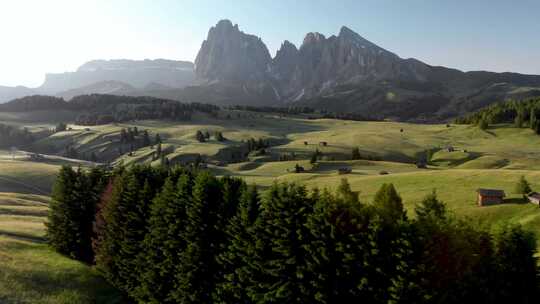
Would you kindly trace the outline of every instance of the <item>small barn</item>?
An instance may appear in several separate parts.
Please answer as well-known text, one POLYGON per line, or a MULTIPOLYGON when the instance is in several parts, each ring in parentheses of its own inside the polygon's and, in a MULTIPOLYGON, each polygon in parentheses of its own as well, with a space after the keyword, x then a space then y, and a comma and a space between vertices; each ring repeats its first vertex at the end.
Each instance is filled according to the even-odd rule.
POLYGON ((505 197, 505 193, 503 190, 489 189, 478 189, 477 191, 478 199, 477 197, 477 202, 479 206, 483 206, 499 204, 503 203, 503 201, 505 197))
POLYGON ((537 205, 540 205, 540 193, 535 192, 533 192, 526 196, 530 202, 537 205))
POLYGON ((338 169, 338 174, 342 175, 345 174, 350 174, 352 171, 352 169, 348 167, 343 167, 338 169))

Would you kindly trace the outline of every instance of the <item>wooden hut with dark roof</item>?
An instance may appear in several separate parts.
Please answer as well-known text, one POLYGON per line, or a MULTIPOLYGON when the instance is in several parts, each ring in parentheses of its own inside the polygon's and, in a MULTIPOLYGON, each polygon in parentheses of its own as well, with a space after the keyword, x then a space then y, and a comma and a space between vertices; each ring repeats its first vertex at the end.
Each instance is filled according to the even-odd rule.
POLYGON ((477 197, 477 202, 479 206, 483 206, 499 204, 503 203, 505 197, 505 193, 503 190, 489 189, 478 189, 477 192, 478 196, 477 197))

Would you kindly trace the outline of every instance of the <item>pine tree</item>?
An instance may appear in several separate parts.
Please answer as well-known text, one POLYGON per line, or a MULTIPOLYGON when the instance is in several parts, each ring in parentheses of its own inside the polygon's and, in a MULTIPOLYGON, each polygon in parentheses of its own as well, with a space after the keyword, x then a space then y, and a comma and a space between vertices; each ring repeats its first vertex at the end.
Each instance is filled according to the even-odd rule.
POLYGON ((96 205, 99 198, 99 194, 103 190, 105 177, 104 172, 98 169, 93 169, 89 174, 80 169, 74 171, 70 167, 64 166, 60 171, 53 190, 53 200, 51 203, 48 218, 46 225, 47 229, 47 237, 50 244, 58 251, 75 259, 88 263, 93 263, 92 237, 93 235, 92 228, 96 205))
POLYGON ((274 184, 262 199, 262 223, 265 235, 262 239, 268 242, 265 247, 271 249, 265 254, 259 252, 260 257, 264 256, 262 263, 264 280, 257 283, 261 290, 254 294, 255 301, 275 302, 302 303, 306 301, 304 294, 309 285, 309 281, 305 275, 307 270, 304 260, 308 252, 305 247, 309 242, 310 233, 306 225, 309 217, 312 213, 313 203, 309 198, 305 187, 285 184, 281 185, 274 184))
POLYGON ((354 203, 359 203, 358 194, 357 192, 353 192, 351 189, 347 179, 346 178, 342 178, 339 186, 338 187, 336 192, 336 196, 347 202, 354 203))
POLYGON ((63 166, 59 172, 57 178, 53 187, 52 198, 49 208, 48 218, 46 224, 47 231, 46 234, 48 242, 54 249, 63 254, 73 257, 77 251, 78 233, 78 225, 74 221, 73 214, 77 212, 76 199, 76 192, 77 174, 70 166, 63 166))
POLYGON ((533 106, 530 111, 529 123, 529 127, 534 130, 535 130, 537 123, 538 123, 536 114, 536 110, 533 106))
POLYGON ((186 249, 182 252, 181 261, 177 268, 176 276, 178 284, 173 296, 175 301, 183 303, 210 303, 213 290, 218 279, 219 266, 217 264, 216 257, 219 252, 218 244, 222 241, 215 237, 221 236, 223 227, 217 226, 218 220, 217 211, 222 203, 222 194, 219 181, 206 172, 202 172, 196 177, 193 189, 193 199, 186 205, 186 220, 185 229, 180 236, 186 243, 186 249))
POLYGON ((309 230, 310 235, 306 250, 310 253, 305 256, 306 268, 306 277, 312 287, 302 291, 309 303, 339 303, 335 294, 337 290, 337 275, 340 271, 338 263, 339 259, 337 252, 338 244, 335 227, 331 222, 337 210, 337 204, 333 195, 325 190, 322 194, 316 189, 311 193, 311 198, 314 202, 313 213, 307 220, 306 226, 309 230))
POLYGON ((149 137, 149 133, 146 129, 143 133, 143 146, 150 146, 151 144, 150 135, 149 137))
POLYGON ((446 219, 446 207, 444 203, 438 200, 437 195, 434 189, 433 192, 426 196, 419 205, 416 206, 415 211, 418 219, 424 219, 428 217, 433 217, 437 219, 446 219))
POLYGON ((254 227, 260 218, 260 204, 258 192, 255 186, 249 187, 244 187, 240 200, 237 213, 229 222, 226 229, 227 235, 230 241, 223 251, 218 257, 219 262, 223 271, 223 279, 216 288, 215 300, 227 303, 233 302, 240 303, 250 303, 250 295, 256 270, 252 267, 257 260, 255 245, 258 240, 254 231, 254 227))
POLYGON ((481 118, 478 124, 479 128, 482 130, 487 130, 489 127, 489 123, 487 119, 485 118, 481 118))
POLYGON ((401 198, 392 184, 383 184, 376 194, 374 198, 373 203, 375 207, 383 218, 387 223, 394 223, 398 221, 406 219, 405 213, 401 198))
POLYGON ((532 232, 524 231, 521 226, 504 226, 495 238, 496 246, 495 260, 499 271, 495 284, 498 296, 496 300, 500 303, 507 303, 511 302, 520 303, 529 303, 538 299, 537 286, 538 282, 537 273, 537 258, 535 258, 535 254, 537 246, 535 237, 532 232))
POLYGON ((514 122, 515 127, 520 128, 522 127, 525 119, 525 115, 523 107, 519 107, 516 111, 517 113, 514 122))
POLYGON ((521 176, 515 188, 515 193, 525 195, 526 195, 533 191, 532 190, 529 183, 524 176, 521 176))
POLYGON ((138 255, 141 250, 146 231, 146 222, 148 218, 150 201, 154 197, 156 189, 161 188, 166 171, 145 167, 136 166, 114 178, 114 186, 109 200, 101 210, 100 216, 103 220, 103 227, 97 236, 99 245, 96 251, 96 261, 97 267, 114 286, 128 293, 132 292, 139 285, 138 262, 138 255))
POLYGON ((310 163, 313 164, 315 164, 317 162, 318 158, 318 150, 312 154, 310 159, 310 163))
POLYGON ((206 138, 204 134, 199 130, 196 133, 196 139, 200 142, 205 142, 206 140, 206 138))
POLYGON ((159 158, 162 156, 162 147, 161 143, 159 143, 157 144, 156 153, 156 157, 159 158))
POLYGON ((153 201, 151 207, 151 215, 149 219, 149 231, 144 240, 144 249, 139 257, 142 266, 141 273, 141 285, 136 292, 136 297, 140 302, 149 303, 174 303, 171 294, 177 283, 175 277, 175 268, 181 261, 181 254, 187 245, 179 235, 183 234, 186 219, 185 208, 191 200, 192 177, 187 173, 183 173, 176 182, 175 177, 169 177, 166 181, 161 192, 153 201))
POLYGON ((215 139, 220 142, 224 141, 226 140, 223 135, 222 132, 216 132, 215 135, 215 139))
POLYGON ((361 156, 360 151, 358 147, 354 147, 356 148, 353 148, 352 153, 352 160, 357 160, 361 159, 361 156))

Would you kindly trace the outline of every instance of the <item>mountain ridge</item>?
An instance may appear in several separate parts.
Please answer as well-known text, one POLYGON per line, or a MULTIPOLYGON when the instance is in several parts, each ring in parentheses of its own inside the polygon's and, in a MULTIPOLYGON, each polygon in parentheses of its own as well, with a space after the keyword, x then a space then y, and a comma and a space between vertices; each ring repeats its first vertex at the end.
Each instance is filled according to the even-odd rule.
POLYGON ((441 66, 432 66, 414 58, 405 59, 369 41, 346 26, 341 27, 338 34, 327 37, 319 32, 308 32, 299 47, 286 40, 271 58, 266 47, 259 37, 241 32, 238 26, 227 20, 222 20, 212 27, 197 56, 206 60, 195 63, 195 71, 198 77, 205 79, 201 85, 210 84, 215 87, 225 83, 228 87, 237 86, 254 94, 259 98, 268 100, 269 105, 298 104, 344 112, 376 111, 381 118, 393 118, 403 120, 432 120, 444 119, 495 101, 510 98, 536 96, 540 88, 540 76, 514 73, 499 73, 480 71, 465 72, 441 66), (243 41, 248 37, 257 37, 257 54, 239 50, 242 44, 237 44, 236 49, 229 46, 232 41, 243 41), (247 69, 244 63, 233 64, 240 61, 238 53, 251 65, 247 69), (505 86, 493 86, 502 82, 505 86), (212 45, 211 51, 205 46, 212 45), (221 69, 226 65, 226 73, 221 69))
POLYGON ((308 106, 334 112, 367 113, 376 118, 427 122, 447 120, 495 102, 507 99, 540 96, 540 76, 507 72, 471 71, 467 72, 442 66, 433 66, 414 58, 404 58, 373 43, 346 26, 342 26, 337 33, 328 37, 318 32, 307 33, 299 46, 285 39, 273 57, 260 37, 243 31, 229 20, 222 20, 210 28, 193 63, 163 59, 149 60, 95 60, 85 63, 74 72, 58 74, 49 74, 43 86, 37 89, 0 87, 0 103, 8 96, 14 98, 32 94, 60 95, 68 98, 76 94, 105 93, 134 96, 144 95, 178 100, 226 105, 291 106, 308 106))

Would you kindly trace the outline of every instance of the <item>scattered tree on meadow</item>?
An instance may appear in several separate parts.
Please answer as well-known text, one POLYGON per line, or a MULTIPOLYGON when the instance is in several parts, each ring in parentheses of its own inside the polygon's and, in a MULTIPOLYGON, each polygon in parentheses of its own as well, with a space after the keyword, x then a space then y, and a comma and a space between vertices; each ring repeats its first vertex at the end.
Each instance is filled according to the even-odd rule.
POLYGON ((197 141, 201 142, 205 142, 206 141, 206 137, 203 133, 202 131, 198 130, 197 130, 196 134, 195 138, 196 136, 197 141))
POLYGON ((358 147, 356 147, 352 149, 352 160, 357 160, 361 159, 361 156, 360 151, 358 147))
POLYGON ((222 133, 222 132, 217 131, 215 134, 215 139, 220 142, 224 141, 226 140, 222 133))
POLYGON ((61 122, 57 124, 55 128, 55 132, 62 132, 67 130, 67 124, 63 122, 61 122))
POLYGON ((515 193, 525 195, 526 195, 533 191, 532 190, 529 183, 524 176, 521 176, 515 188, 515 193))
POLYGON ((151 145, 151 142, 148 130, 145 130, 143 133, 143 146, 145 146, 146 147, 151 145))

